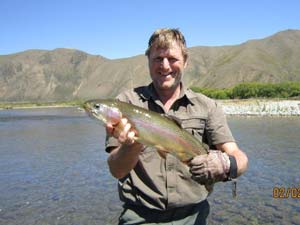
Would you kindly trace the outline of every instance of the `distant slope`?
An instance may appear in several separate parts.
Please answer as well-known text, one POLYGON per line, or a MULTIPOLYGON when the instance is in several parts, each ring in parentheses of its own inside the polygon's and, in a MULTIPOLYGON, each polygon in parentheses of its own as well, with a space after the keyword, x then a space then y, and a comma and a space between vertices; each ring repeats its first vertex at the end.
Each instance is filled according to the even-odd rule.
MULTIPOLYGON (((0 55, 0 101, 53 101, 107 97, 112 97, 121 91, 134 86, 150 83, 147 65, 147 60, 145 56, 141 55, 129 58, 114 60, 110 60, 100 56, 94 56, 78 50, 68 49, 56 49, 52 51, 31 50, 10 55, 0 55)), ((284 81, 300 81, 300 30, 286 30, 264 39, 248 41, 240 45, 216 47, 194 47, 189 49, 189 64, 184 76, 184 80, 187 86, 193 85, 220 88, 233 86, 239 83, 252 81, 277 83, 284 81)))
POLYGON ((280 32, 268 38, 257 40, 252 40, 237 46, 209 47, 195 47, 190 49, 192 62, 188 72, 193 78, 193 85, 196 85, 208 87, 230 87, 243 82, 251 82, 255 81, 260 82, 268 82, 275 83, 285 81, 300 81, 300 65, 299 61, 300 53, 300 30, 286 30, 288 31, 280 32))

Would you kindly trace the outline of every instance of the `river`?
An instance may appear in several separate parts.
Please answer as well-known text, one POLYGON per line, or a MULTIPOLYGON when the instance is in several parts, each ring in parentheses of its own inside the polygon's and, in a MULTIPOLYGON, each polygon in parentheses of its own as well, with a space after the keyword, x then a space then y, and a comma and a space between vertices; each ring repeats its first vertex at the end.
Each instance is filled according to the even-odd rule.
MULTIPOLYGON (((121 209, 121 205, 117 193, 117 181, 110 176, 106 161, 107 154, 103 151, 104 139, 104 128, 94 120, 90 119, 85 113, 75 108, 54 108, 47 109, 0 110, 0 224, 7 225, 73 224, 80 225, 95 224, 100 225, 115 224, 121 209)), ((209 224, 300 224, 300 117, 228 117, 229 124, 239 145, 247 154, 249 158, 249 170, 237 181, 237 199, 232 199, 230 182, 216 184, 214 192, 209 196, 211 211, 209 218, 209 224)))

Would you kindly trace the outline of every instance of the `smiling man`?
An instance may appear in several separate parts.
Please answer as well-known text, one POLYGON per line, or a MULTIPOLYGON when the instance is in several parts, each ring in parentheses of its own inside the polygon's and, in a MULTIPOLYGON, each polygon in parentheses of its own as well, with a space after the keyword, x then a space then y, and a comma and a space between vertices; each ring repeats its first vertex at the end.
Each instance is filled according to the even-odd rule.
POLYGON ((208 195, 212 190, 207 188, 217 182, 230 180, 244 173, 247 167, 248 160, 246 155, 238 147, 232 135, 220 106, 213 100, 185 88, 182 82, 183 72, 187 65, 188 56, 185 39, 181 32, 177 29, 159 29, 153 33, 150 38, 146 52, 152 83, 147 86, 138 87, 120 94, 118 99, 156 112, 174 117, 181 127, 189 131, 197 138, 208 145, 210 150, 207 155, 197 156, 186 165, 172 155, 168 154, 163 159, 154 148, 145 146, 134 141, 134 137, 138 135, 125 117, 116 125, 107 124, 107 133, 106 150, 109 154, 108 163, 111 174, 119 180, 118 184, 120 199, 124 202, 123 211, 119 220, 119 224, 206 224, 206 220, 209 213, 209 205, 206 199, 208 195))

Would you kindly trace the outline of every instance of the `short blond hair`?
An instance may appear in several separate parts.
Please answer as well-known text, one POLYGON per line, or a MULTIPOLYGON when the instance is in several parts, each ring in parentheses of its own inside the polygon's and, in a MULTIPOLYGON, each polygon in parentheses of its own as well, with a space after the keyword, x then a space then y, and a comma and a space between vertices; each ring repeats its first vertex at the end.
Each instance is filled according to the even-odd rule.
POLYGON ((178 43, 182 51, 183 56, 185 61, 187 60, 188 56, 187 48, 185 39, 182 33, 177 29, 164 28, 162 29, 157 29, 151 36, 148 43, 148 47, 146 51, 145 50, 145 55, 149 57, 150 53, 152 47, 155 46, 155 48, 169 48, 174 41, 178 43))

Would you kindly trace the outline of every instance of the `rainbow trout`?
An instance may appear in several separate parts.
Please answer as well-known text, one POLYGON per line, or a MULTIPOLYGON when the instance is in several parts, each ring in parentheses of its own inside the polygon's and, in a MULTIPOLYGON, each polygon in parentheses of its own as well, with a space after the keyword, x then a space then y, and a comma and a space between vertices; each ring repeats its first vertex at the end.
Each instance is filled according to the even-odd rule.
POLYGON ((159 151, 172 154, 183 162, 187 162, 197 155, 203 154, 207 154, 207 151, 200 141, 187 131, 179 127, 179 125, 171 119, 158 113, 114 99, 100 99, 98 100, 91 100, 84 103, 84 107, 90 116, 97 118, 106 124, 107 123, 117 124, 121 118, 127 118, 132 127, 137 133, 136 141, 145 145, 154 147, 159 151))

